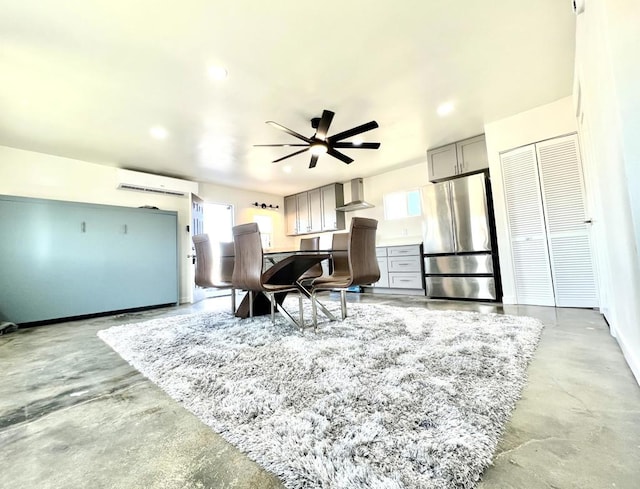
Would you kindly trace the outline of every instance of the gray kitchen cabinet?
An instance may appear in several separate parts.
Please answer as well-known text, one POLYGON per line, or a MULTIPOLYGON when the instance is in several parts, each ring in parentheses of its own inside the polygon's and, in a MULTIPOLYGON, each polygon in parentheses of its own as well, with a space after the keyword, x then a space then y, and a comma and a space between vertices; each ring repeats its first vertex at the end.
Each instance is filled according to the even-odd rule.
POLYGON ((337 211, 336 207, 344 205, 344 196, 342 184, 331 184, 320 188, 322 209, 322 231, 332 231, 345 229, 345 215, 343 211, 337 211))
POLYGON ((297 211, 297 230, 298 234, 302 233, 306 233, 310 232, 310 209, 309 205, 308 192, 304 192, 296 195, 297 211))
POLYGON ((340 230, 345 229, 345 223, 344 212, 335 210, 344 204, 343 184, 335 183, 321 187, 285 197, 284 201, 286 226, 286 233, 290 236, 340 230))
POLYGON ((309 220, 308 233, 314 233, 321 232, 323 229, 323 225, 322 220, 323 216, 322 201, 321 190, 320 188, 314 189, 307 192, 309 211, 309 220))
POLYGON ((402 293, 410 293, 424 295, 424 290, 422 264, 422 246, 418 244, 412 245, 381 247, 376 247, 376 254, 380 271, 380 280, 373 285, 373 292, 402 293))
POLYGON ((0 196, 0 306, 0 318, 17 323, 28 323, 178 302, 177 219, 176 212, 4 196, 0 196))
POLYGON ((297 208, 297 199, 296 195, 292 195, 284 198, 284 208, 286 228, 286 235, 293 235, 297 234, 298 225, 297 208))
POLYGON ((444 179, 456 174, 457 170, 457 158, 456 143, 441 147, 427 151, 428 165, 428 173, 430 181, 444 179))
POLYGON ((427 158, 428 176, 430 181, 435 182, 461 175, 473 173, 488 168, 488 158, 485 139, 485 135, 481 135, 436 148, 427 151, 427 158))
POLYGON ((380 277, 379 281, 374 284, 375 287, 385 288, 389 288, 388 272, 387 251, 387 247, 376 247, 376 254, 378 265, 380 272, 380 277))

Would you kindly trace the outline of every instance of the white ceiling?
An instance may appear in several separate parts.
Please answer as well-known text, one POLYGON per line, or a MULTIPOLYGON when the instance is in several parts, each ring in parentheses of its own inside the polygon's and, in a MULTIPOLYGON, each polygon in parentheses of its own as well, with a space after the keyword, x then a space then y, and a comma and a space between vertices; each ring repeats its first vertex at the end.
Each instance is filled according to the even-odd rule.
POLYGON ((325 0, 317 2, 294 0, 184 0, 177 2, 150 0, 96 0, 86 1, 0 0, 0 144, 115 166, 284 195, 327 183, 363 177, 424 160, 426 149, 484 132, 483 124, 569 95, 572 89, 575 19, 569 0, 470 0, 458 1, 436 0, 325 0), (350 166, 324 154, 315 169, 308 169, 308 152, 274 164, 270 162, 297 148, 253 148, 253 144, 300 142, 263 122, 271 119, 309 137, 313 134, 309 119, 321 115, 323 108, 336 112, 329 135, 375 119, 381 127, 363 134, 365 141, 381 141, 380 150, 343 150, 356 160, 350 166), (210 65, 223 65, 230 74, 225 81, 211 80, 206 73, 210 65), (444 119, 435 114, 438 104, 451 100, 457 109, 444 119), (170 136, 160 141, 149 137, 150 126, 165 126, 170 136), (285 165, 292 166, 291 174, 282 172, 285 165))

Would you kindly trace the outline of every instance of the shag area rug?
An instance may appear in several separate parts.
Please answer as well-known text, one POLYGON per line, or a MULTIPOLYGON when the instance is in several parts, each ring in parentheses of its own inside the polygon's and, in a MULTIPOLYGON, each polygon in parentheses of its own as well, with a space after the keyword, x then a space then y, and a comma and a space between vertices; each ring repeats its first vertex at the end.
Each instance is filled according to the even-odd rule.
POLYGON ((322 322, 317 333, 296 331, 278 315, 274 326, 269 316, 240 320, 225 311, 190 314, 113 327, 97 334, 127 361, 222 436, 283 481, 288 488, 398 489, 402 488, 441 489, 475 487, 483 470, 490 464, 500 436, 524 384, 527 364, 535 350, 543 325, 533 318, 454 311, 439 312, 420 308, 349 304, 349 317, 343 322, 322 322))

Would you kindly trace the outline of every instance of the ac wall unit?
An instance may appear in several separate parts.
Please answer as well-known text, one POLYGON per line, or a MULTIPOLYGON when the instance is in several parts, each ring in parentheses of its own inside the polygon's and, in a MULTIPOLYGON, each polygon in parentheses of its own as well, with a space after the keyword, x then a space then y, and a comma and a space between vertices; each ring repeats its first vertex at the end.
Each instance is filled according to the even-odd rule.
POLYGON ((155 194, 168 195, 182 197, 189 195, 191 193, 198 194, 198 183, 180 179, 169 177, 128 170, 118 169, 118 189, 136 191, 155 194))

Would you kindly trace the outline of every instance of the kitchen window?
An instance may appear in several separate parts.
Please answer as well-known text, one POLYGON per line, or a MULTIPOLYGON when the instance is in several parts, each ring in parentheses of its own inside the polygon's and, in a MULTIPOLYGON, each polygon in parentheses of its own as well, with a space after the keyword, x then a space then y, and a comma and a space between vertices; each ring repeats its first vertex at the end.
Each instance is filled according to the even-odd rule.
POLYGON ((400 219, 410 217, 421 216, 421 206, 420 191, 416 189, 417 190, 395 192, 384 195, 383 200, 385 219, 388 220, 400 219))

